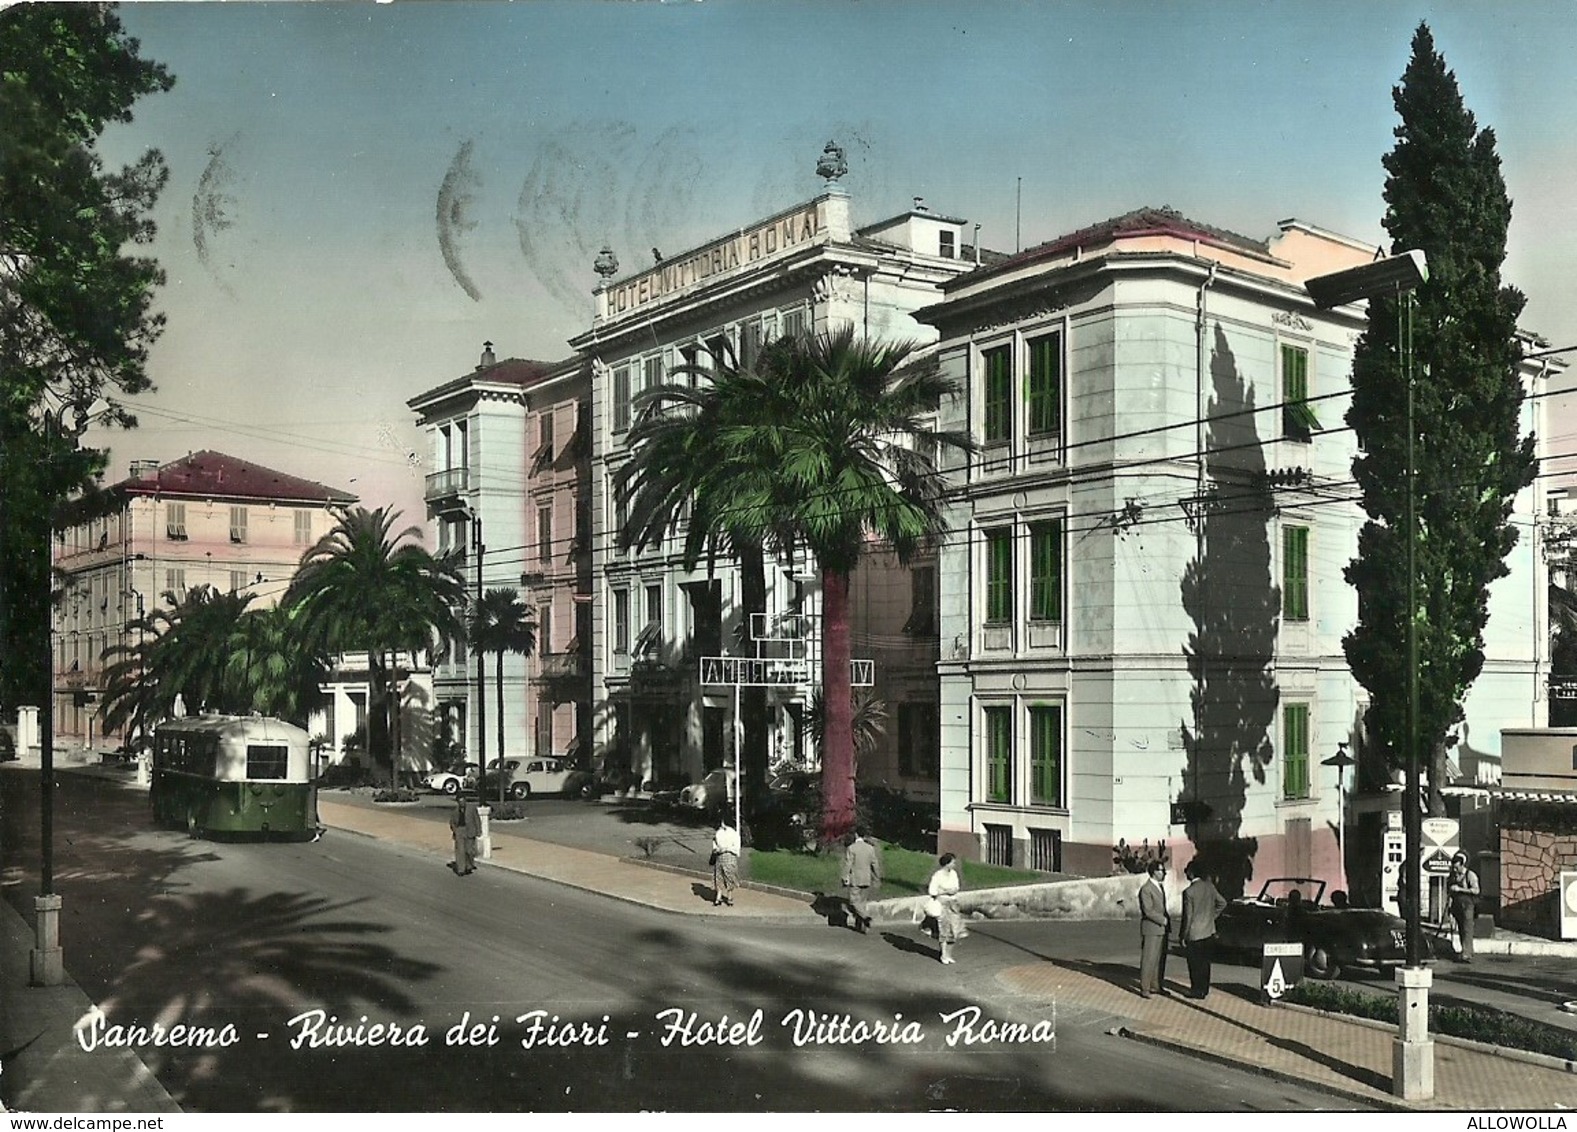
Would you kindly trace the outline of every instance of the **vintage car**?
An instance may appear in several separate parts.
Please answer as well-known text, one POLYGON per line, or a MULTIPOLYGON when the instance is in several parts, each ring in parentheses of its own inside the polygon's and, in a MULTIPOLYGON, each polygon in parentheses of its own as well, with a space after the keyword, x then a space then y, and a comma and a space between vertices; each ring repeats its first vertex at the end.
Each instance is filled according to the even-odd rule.
POLYGON ((712 815, 717 815, 732 804, 735 775, 732 767, 721 767, 708 772, 700 782, 685 786, 679 793, 677 801, 680 807, 699 811, 712 815))
POLYGON ((1232 901, 1218 918, 1218 942, 1223 958, 1236 958, 1257 965, 1262 944, 1269 942, 1297 942, 1303 944, 1306 975, 1318 979, 1335 979, 1344 967, 1359 967, 1377 970, 1403 965, 1406 955, 1405 924, 1401 919, 1380 909, 1336 907, 1321 902, 1327 885, 1322 880, 1300 877, 1267 879, 1258 896, 1232 901))
MULTIPOLYGON (((508 757, 504 763, 507 779, 506 793, 508 798, 518 800, 544 794, 581 794, 590 776, 573 768, 561 759, 546 756, 521 759, 508 757)), ((498 772, 491 766, 483 780, 482 791, 483 797, 496 797, 498 790, 498 772)))

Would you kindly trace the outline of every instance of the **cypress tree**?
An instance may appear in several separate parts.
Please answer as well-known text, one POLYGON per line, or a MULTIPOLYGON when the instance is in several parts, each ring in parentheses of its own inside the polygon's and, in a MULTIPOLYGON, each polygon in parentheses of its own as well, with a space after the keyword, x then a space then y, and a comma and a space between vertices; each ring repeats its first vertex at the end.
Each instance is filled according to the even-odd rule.
MULTIPOLYGON (((1385 220, 1393 254, 1418 247, 1427 254, 1430 278, 1415 294, 1412 320, 1417 533, 1417 624, 1420 758, 1428 773, 1434 812, 1440 812, 1447 736, 1463 718, 1462 699, 1483 668, 1489 586, 1509 572, 1506 559, 1519 537, 1510 519, 1516 494, 1535 478, 1534 437, 1519 433, 1523 398, 1516 331, 1525 296, 1500 281, 1511 209, 1491 128, 1479 129, 1425 24, 1413 38, 1411 59, 1392 98, 1401 120, 1394 149, 1385 158, 1385 220)), ((1369 301, 1370 323, 1355 347, 1352 404, 1346 418, 1361 448, 1353 469, 1368 520, 1360 530, 1358 554, 1344 574, 1359 594, 1359 623, 1343 642, 1347 661, 1371 698, 1367 721, 1371 757, 1383 754, 1386 764, 1367 763, 1368 773, 1405 765, 1407 693, 1407 389, 1399 347, 1398 298, 1379 298, 1369 301)))

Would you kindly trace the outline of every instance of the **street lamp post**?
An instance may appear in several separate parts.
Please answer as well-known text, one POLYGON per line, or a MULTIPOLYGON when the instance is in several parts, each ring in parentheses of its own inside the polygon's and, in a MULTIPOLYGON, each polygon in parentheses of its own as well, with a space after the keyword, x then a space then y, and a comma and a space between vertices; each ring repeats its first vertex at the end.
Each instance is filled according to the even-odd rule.
POLYGON ((1322 761, 1322 765, 1336 767, 1338 779, 1338 801, 1339 805, 1337 837, 1340 877, 1343 890, 1351 894, 1346 871, 1345 840, 1346 814, 1346 799, 1345 776, 1347 767, 1354 765, 1355 761, 1347 752, 1348 742, 1340 742, 1336 754, 1322 761))
POLYGON ((1405 843, 1404 879, 1412 895, 1404 910, 1406 922, 1406 966, 1397 973, 1399 993, 1399 1031, 1393 1045, 1393 1093, 1405 1100, 1428 1100, 1434 1096, 1433 1044, 1428 1037, 1428 993, 1433 973, 1422 964, 1420 847, 1422 815, 1419 794, 1417 610, 1417 521, 1412 320, 1415 290, 1429 279, 1425 252, 1415 249, 1364 265, 1307 280, 1305 289, 1322 310, 1378 297, 1397 298, 1397 341, 1406 387, 1406 431, 1407 521, 1406 542, 1407 601, 1406 612, 1407 702, 1405 741, 1406 788, 1402 799, 1405 843))

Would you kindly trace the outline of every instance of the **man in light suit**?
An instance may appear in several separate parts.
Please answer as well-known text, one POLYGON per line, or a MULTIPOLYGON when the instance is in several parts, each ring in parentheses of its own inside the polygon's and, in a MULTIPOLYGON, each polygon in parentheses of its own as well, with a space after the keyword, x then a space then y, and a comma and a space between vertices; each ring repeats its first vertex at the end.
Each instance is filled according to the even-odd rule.
POLYGON ((880 854, 868 837, 867 831, 862 827, 846 836, 842 883, 849 891, 848 902, 852 913, 853 929, 864 935, 872 922, 867 910, 871 892, 880 886, 882 878, 880 854))
POLYGON ((1148 877, 1140 887, 1139 896, 1141 931, 1140 997, 1148 999, 1153 992, 1168 995, 1164 982, 1165 965, 1170 933, 1170 921, 1164 884, 1166 865, 1159 861, 1150 865, 1148 877))
POLYGON ((1191 862, 1186 871, 1191 880, 1182 895, 1181 938, 1184 946, 1190 978, 1190 998, 1203 999, 1208 995, 1211 983, 1211 970, 1217 931, 1216 921, 1227 902, 1196 862, 1191 862))

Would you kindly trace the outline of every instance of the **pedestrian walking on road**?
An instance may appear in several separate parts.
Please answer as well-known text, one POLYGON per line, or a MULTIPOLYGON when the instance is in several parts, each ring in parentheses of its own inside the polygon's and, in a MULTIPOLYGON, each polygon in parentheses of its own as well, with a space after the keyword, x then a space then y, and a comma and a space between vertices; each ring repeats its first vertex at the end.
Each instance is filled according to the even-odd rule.
POLYGON ((1458 851, 1453 857, 1447 884, 1450 914, 1455 924, 1459 940, 1457 957, 1460 962, 1468 963, 1472 962, 1477 899, 1480 894, 1479 878, 1469 866, 1466 854, 1458 851))
POLYGON ((845 851, 841 884, 848 890, 848 902, 853 920, 852 927, 862 934, 866 933, 872 922, 868 909, 872 892, 880 887, 882 879, 880 851, 868 838, 867 832, 862 826, 845 836, 845 851))
POLYGON ((450 820, 454 843, 455 858, 453 867, 456 874, 464 876, 474 872, 478 840, 482 831, 478 804, 461 793, 457 794, 457 807, 450 820))
POLYGON ((741 844, 739 834, 725 817, 715 832, 711 855, 713 871, 714 906, 733 903, 732 894, 738 883, 738 869, 741 844))
POLYGON ((936 923, 936 935, 939 945, 939 959, 942 964, 955 964, 952 952, 954 945, 967 934, 958 907, 958 895, 961 885, 956 856, 946 852, 939 859, 939 865, 928 882, 926 902, 923 906, 925 916, 936 923))
POLYGON ((1201 999, 1207 998, 1211 985, 1212 964, 1216 945, 1218 915, 1225 909, 1227 902, 1197 862, 1191 862, 1186 871, 1191 883, 1183 891, 1180 934, 1184 946, 1190 981, 1190 998, 1201 999))
POLYGON ((1150 998, 1153 992, 1168 996, 1164 981, 1166 958, 1170 934, 1171 924, 1164 884, 1167 869, 1163 862, 1157 861, 1149 866, 1147 879, 1140 885, 1139 896, 1141 941, 1140 982, 1139 994, 1143 998, 1150 998))

